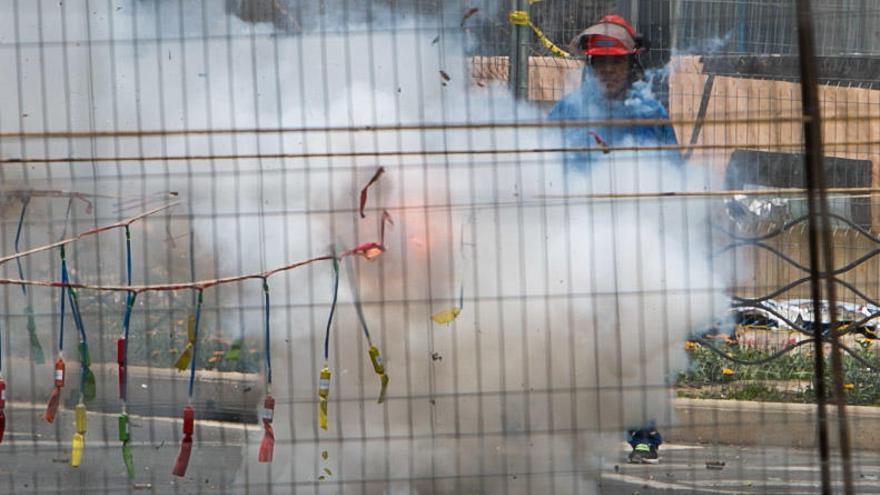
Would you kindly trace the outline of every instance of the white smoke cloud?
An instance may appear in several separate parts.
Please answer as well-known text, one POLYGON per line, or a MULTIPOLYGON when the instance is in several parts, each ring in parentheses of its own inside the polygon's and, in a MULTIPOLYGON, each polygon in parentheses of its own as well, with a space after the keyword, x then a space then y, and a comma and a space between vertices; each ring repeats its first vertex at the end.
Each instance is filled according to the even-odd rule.
MULTIPOLYGON (((684 362, 682 339, 723 310, 723 267, 710 263, 709 202, 683 199, 585 199, 586 194, 697 191, 708 182, 697 169, 682 169, 649 152, 598 157, 589 173, 565 171, 560 156, 548 153, 218 161, 175 161, 118 165, 31 167, 28 172, 4 169, 4 182, 140 195, 173 188, 192 204, 200 278, 253 271, 327 253, 329 247, 376 240, 379 215, 372 209, 367 220, 357 219, 357 192, 380 164, 388 171, 370 195, 369 207, 388 209, 394 221, 386 240, 388 251, 375 262, 357 261, 359 283, 374 340, 384 354, 391 381, 385 406, 374 403, 379 381, 372 372, 343 275, 338 318, 331 337, 330 432, 317 431, 314 397, 333 274, 327 263, 272 278, 273 339, 276 451, 271 466, 256 464, 257 435, 250 438, 239 481, 310 484, 320 475, 351 490, 408 493, 586 491, 601 457, 615 453, 625 427, 672 423, 669 382, 684 362), (437 326, 429 316, 456 303, 460 286, 464 288, 464 309, 453 325, 437 326)), ((22 95, 24 119, 8 111, 0 114, 2 129, 122 129, 155 129, 498 122, 543 119, 544 109, 514 102, 501 86, 476 94, 469 89, 466 57, 455 14, 401 19, 376 6, 373 25, 358 23, 369 16, 349 5, 325 21, 301 11, 305 34, 276 34, 269 23, 253 25, 227 15, 219 1, 186 6, 181 13, 176 2, 122 2, 85 13, 83 3, 67 1, 63 17, 51 1, 20 4, 19 42, 25 42, 18 64, 10 51, 0 52, 7 67, 21 67, 0 75, 4 95, 22 95), (82 45, 57 46, 61 19, 67 23, 66 39, 82 45), (37 8, 42 8, 44 46, 38 44, 37 8)), ((20 143, 0 142, 3 156, 68 156, 357 152, 522 149, 559 146, 555 131, 491 128, 460 131, 358 132, 60 141, 23 149, 20 143)), ((225 322, 243 321, 248 333, 260 332, 260 310, 238 310, 236 306, 260 306, 260 291, 254 284, 218 290, 225 322)), ((16 32, 6 14, 0 34, 16 32)))

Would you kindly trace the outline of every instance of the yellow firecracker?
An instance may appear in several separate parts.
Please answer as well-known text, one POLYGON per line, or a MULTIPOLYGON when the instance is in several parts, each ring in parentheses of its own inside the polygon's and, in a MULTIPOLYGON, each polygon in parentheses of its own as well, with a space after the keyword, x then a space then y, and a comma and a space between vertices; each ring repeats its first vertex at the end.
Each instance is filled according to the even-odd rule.
POLYGON ((325 365, 320 372, 319 387, 318 392, 319 398, 318 419, 320 428, 327 430, 328 400, 331 374, 330 369, 325 365))

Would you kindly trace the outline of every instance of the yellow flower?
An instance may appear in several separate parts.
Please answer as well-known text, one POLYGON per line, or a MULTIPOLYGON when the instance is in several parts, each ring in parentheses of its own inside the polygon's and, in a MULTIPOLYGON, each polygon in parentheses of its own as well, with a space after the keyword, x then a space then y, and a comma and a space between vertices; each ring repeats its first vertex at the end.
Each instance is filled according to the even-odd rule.
POLYGON ((855 385, 852 383, 847 383, 843 385, 843 388, 847 390, 851 390, 855 388, 855 385))
POLYGON ((686 351, 692 351, 697 349, 701 346, 697 342, 689 340, 685 342, 684 347, 686 351))
POLYGON ((729 376, 734 374, 734 371, 730 368, 723 368, 722 370, 722 374, 726 376, 729 376))

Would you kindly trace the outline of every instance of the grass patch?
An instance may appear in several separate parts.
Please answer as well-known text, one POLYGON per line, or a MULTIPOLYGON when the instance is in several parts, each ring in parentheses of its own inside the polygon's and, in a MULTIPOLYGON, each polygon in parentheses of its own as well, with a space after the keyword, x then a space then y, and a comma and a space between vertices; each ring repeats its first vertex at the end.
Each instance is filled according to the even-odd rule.
MULTIPOLYGON (((816 399, 815 388, 812 383, 814 357, 810 348, 804 347, 762 365, 739 365, 698 344, 687 346, 691 366, 677 377, 677 396, 691 398, 813 403, 816 399), (803 387, 791 387, 793 382, 801 382, 803 387)), ((874 371, 847 354, 844 354, 844 380, 847 403, 853 405, 880 405, 880 373, 874 371)), ((737 359, 753 361, 769 357, 769 352, 752 349, 742 349, 734 344, 719 344, 719 348, 727 354, 737 359)), ((880 361, 870 341, 865 341, 856 353, 876 368, 880 368, 880 361)), ((831 391, 830 357, 826 357, 826 390, 831 391)))

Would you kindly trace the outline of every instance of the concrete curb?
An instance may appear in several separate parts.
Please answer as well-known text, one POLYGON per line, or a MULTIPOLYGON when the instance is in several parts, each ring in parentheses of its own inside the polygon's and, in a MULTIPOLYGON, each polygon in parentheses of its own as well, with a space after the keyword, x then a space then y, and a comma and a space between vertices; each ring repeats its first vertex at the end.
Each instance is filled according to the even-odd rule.
MULTIPOLYGON (((817 444, 817 431, 816 408, 815 404, 805 404, 677 398, 672 402, 678 423, 664 428, 663 432, 665 440, 678 443, 714 443, 738 445, 790 447, 795 448, 815 448, 817 444)), ((880 408, 850 405, 847 409, 852 447, 857 450, 880 450, 880 408)), ((828 429, 832 447, 838 446, 836 407, 828 405, 829 424, 828 429)))

